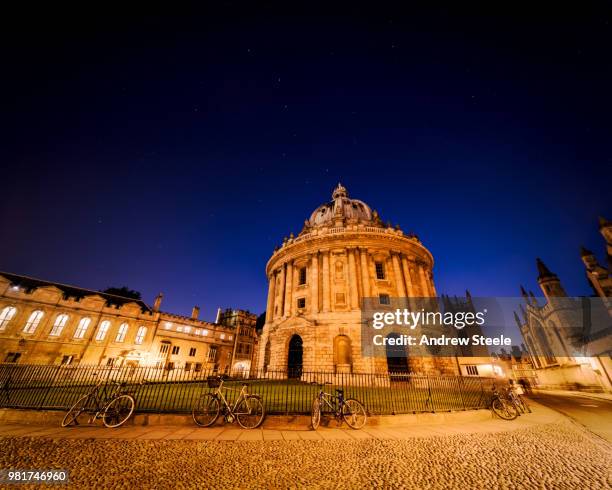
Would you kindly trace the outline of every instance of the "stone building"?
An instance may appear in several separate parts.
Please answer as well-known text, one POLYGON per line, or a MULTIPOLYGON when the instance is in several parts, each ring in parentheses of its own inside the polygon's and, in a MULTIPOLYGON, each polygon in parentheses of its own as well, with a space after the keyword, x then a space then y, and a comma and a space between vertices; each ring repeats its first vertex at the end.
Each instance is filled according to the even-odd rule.
MULTIPOLYGON (((591 298, 569 298, 558 276, 549 269, 541 259, 537 259, 538 281, 546 302, 541 306, 533 293, 527 293, 521 285, 521 293, 525 302, 520 315, 515 314, 515 318, 520 329, 534 366, 539 386, 546 388, 562 388, 612 391, 612 334, 610 327, 598 330, 586 338, 583 348, 576 348, 576 335, 581 335, 585 325, 584 314, 585 308, 592 308, 591 298)), ((581 255, 585 268, 587 279, 594 290, 594 297, 603 312, 605 322, 610 326, 612 315, 612 279, 610 273, 610 257, 612 249, 612 223, 602 218, 600 222, 600 231, 607 243, 608 268, 601 266, 592 252, 582 248, 581 255)))
POLYGON ((350 198, 346 189, 340 183, 333 192, 332 200, 317 207, 306 221, 300 235, 286 238, 267 263, 268 294, 266 320, 261 337, 258 367, 265 371, 288 371, 291 376, 303 371, 354 372, 385 372, 389 370, 454 373, 458 370, 456 360, 445 358, 406 357, 400 359, 361 356, 361 300, 371 298, 383 305, 389 304, 390 298, 435 297, 436 293, 432 274, 433 256, 415 235, 405 235, 400 228, 383 223, 378 213, 361 200, 350 198))
POLYGON ((152 308, 142 301, 8 273, 0 272, 0 361, 39 364, 80 364, 114 366, 149 366, 172 370, 180 368, 187 372, 228 372, 236 362, 245 363, 245 355, 236 355, 237 345, 254 345, 256 315, 240 310, 226 310, 219 323, 211 323, 199 319, 199 309, 195 306, 190 317, 160 311, 162 294, 157 297, 152 308))

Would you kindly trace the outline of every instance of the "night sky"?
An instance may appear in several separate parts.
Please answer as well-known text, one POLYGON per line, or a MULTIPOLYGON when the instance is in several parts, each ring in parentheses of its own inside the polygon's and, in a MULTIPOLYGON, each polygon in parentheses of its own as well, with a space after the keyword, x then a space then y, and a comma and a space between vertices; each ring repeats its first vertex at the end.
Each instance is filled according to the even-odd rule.
POLYGON ((309 214, 329 197, 338 181, 405 232, 415 232, 435 257, 434 278, 439 293, 516 296, 520 282, 537 293, 535 257, 539 256, 561 277, 569 294, 590 294, 578 252, 582 243, 604 260, 604 243, 597 226, 598 214, 612 219, 611 179, 612 153, 612 11, 608 2, 579 2, 568 8, 558 2, 521 8, 505 2, 503 12, 488 6, 402 9, 374 1, 367 7, 319 7, 305 1, 300 11, 267 3, 222 2, 213 8, 117 10, 76 11, 40 10, 30 4, 27 11, 5 15, 2 38, 2 121, 0 217, 0 270, 96 289, 122 285, 141 291, 147 303, 164 291, 163 310, 188 315, 194 303, 202 306, 204 319, 213 319, 218 306, 246 308, 260 314, 266 307, 265 265, 274 247, 290 232, 298 233, 309 214))

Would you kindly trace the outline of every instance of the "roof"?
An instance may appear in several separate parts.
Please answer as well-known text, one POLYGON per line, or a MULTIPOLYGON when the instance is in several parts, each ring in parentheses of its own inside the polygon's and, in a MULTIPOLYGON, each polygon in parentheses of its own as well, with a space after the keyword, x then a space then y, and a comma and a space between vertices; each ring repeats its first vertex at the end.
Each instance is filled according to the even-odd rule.
POLYGON ((121 306, 128 303, 137 303, 143 312, 152 312, 151 308, 141 300, 106 293, 58 283, 0 271, 0 276, 4 277, 10 281, 12 285, 18 286, 28 291, 32 291, 38 288, 43 287, 53 286, 61 290, 64 294, 64 298, 72 297, 81 298, 88 296, 97 295, 105 299, 108 305, 112 305, 121 306))

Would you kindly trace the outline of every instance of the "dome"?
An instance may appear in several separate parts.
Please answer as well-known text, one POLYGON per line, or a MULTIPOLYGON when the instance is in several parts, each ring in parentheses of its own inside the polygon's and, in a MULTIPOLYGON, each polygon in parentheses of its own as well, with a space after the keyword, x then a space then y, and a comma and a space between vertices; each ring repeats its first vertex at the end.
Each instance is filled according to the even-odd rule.
POLYGON ((361 200, 349 198, 346 188, 339 183, 332 193, 332 201, 323 204, 316 208, 304 225, 306 229, 314 227, 329 226, 342 226, 348 223, 364 223, 374 226, 380 226, 379 222, 380 220, 376 212, 371 210, 369 206, 361 200))

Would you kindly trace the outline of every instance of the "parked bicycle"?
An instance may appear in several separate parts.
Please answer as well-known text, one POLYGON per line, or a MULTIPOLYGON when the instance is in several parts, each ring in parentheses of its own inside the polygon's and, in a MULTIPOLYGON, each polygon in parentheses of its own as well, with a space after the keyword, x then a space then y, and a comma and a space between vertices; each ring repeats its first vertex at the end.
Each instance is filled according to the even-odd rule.
MULTIPOLYGON (((102 419, 103 424, 109 428, 115 428, 124 424, 132 415, 135 409, 136 404, 134 396, 125 390, 127 383, 114 381, 106 383, 101 379, 88 393, 84 395, 75 402, 66 414, 61 424, 63 428, 73 425, 83 425, 86 416, 88 424, 92 424, 98 419, 102 419), (107 394, 107 389, 110 385, 110 393, 107 394)), ((145 384, 144 380, 141 384, 145 384)))
POLYGON ((507 398, 513 405, 516 408, 519 415, 532 412, 527 402, 523 397, 523 392, 522 388, 511 380, 510 381, 510 385, 507 390, 507 398))
MULTIPOLYGON (((311 421, 312 429, 316 430, 320 424, 322 413, 325 410, 329 409, 340 425, 343 419, 352 429, 361 429, 365 424, 367 420, 367 414, 364 406, 358 400, 350 398, 344 399, 344 389, 336 389, 336 395, 331 394, 323 391, 323 384, 313 383, 318 385, 320 389, 318 394, 313 401, 311 413, 311 421)), ((326 381, 325 385, 332 384, 326 381)))
POLYGON ((512 420, 518 417, 518 410, 511 401, 504 397, 497 389, 496 385, 493 385, 493 395, 491 403, 491 408, 496 415, 505 420, 512 420))
POLYGON ((204 394, 196 403, 192 410, 193 419, 196 424, 203 427, 208 427, 214 424, 220 415, 223 415, 225 421, 231 423, 236 420, 240 426, 246 429, 253 429, 260 426, 265 416, 265 410, 260 396, 248 393, 248 383, 243 382, 239 394, 232 406, 230 405, 224 394, 223 390, 232 391, 239 391, 235 389, 224 387, 224 378, 220 376, 214 376, 207 379, 208 387, 216 389, 211 393, 204 394))

